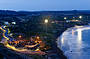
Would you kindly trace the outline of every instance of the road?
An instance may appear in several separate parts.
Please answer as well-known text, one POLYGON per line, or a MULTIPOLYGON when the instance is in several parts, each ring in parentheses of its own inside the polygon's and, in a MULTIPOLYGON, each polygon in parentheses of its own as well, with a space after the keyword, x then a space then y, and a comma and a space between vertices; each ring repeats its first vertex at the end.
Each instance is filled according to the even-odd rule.
MULTIPOLYGON (((11 40, 12 41, 14 39, 10 38, 9 38, 8 34, 8 30, 5 28, 3 27, 5 26, 1 26, 0 28, 3 32, 3 36, 5 40, 6 38, 5 42, 7 42, 7 43, 4 44, 5 47, 7 47, 7 52, 8 50, 9 49, 14 51, 12 52, 17 52, 14 54, 19 53, 21 53, 21 55, 26 54, 37 54, 44 55, 45 53, 46 52, 38 51, 32 51, 27 49, 23 49, 15 48, 15 47, 8 44, 9 43, 6 41, 11 40)), ((29 46, 29 47, 33 47, 37 45, 38 44, 34 45, 29 46)), ((37 50, 38 50, 38 49, 37 48, 37 50)), ((5 52, 5 54, 6 54, 6 53, 5 52)), ((26 56, 25 55, 25 57, 26 57, 26 56)), ((28 59, 28 58, 27 57, 27 59, 28 59)))

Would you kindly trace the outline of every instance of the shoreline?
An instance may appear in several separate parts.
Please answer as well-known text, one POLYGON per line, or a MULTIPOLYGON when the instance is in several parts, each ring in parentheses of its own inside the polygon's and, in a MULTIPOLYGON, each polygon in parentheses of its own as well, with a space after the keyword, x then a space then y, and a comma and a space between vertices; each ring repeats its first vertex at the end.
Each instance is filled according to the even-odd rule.
MULTIPOLYGON (((57 47, 57 52, 61 58, 62 59, 67 59, 67 58, 64 54, 62 50, 57 47)), ((56 42, 56 44, 57 44, 57 43, 56 42)))
POLYGON ((86 41, 86 42, 84 42, 81 37, 82 37, 82 34, 81 31, 84 31, 84 30, 90 30, 90 26, 78 26, 78 27, 72 27, 72 28, 68 28, 65 32, 63 32, 64 33, 59 36, 59 39, 58 38, 56 42, 57 43, 57 46, 59 48, 59 50, 62 50, 60 52, 62 52, 63 55, 66 57, 67 57, 71 59, 73 58, 73 56, 77 56, 77 57, 74 57, 78 59, 79 58, 82 59, 82 57, 86 57, 88 53, 87 54, 85 54, 85 56, 83 55, 78 56, 79 53, 83 52, 84 53, 86 52, 82 49, 82 46, 83 48, 88 47, 87 45, 85 45, 86 42, 88 42, 86 41), (76 34, 73 34, 74 36, 72 36, 71 32, 72 33, 72 30, 74 30, 74 33, 77 33, 77 35, 76 34), (64 43, 62 43, 63 41, 61 41, 62 38, 64 39, 64 43), (83 44, 84 43, 84 45, 80 45, 81 43, 83 44), (70 39, 68 38, 68 35, 69 35, 70 39), (63 51, 65 51, 65 56, 63 51), (68 54, 72 54, 72 56, 68 54), (70 48, 73 48, 73 49, 70 49, 70 48), (65 50, 65 48, 67 49, 65 50), (80 51, 78 51, 80 49, 80 51), (77 54, 76 52, 78 52, 77 54), (80 35, 78 36, 78 35, 80 35), (73 42, 75 42, 73 43, 73 42), (71 43, 69 44, 69 43, 71 43), (63 47, 65 47, 63 48, 63 47), (68 39, 67 38, 68 38, 68 39), (68 41, 69 40, 69 41, 68 41), (74 41, 73 40, 74 40, 74 41), (83 42, 83 43, 82 42, 83 42), (62 43, 62 44, 61 44, 62 43), (79 46, 79 47, 78 46, 79 46), (73 47, 74 47, 74 48, 73 47), (67 52, 66 51, 67 51, 67 52))
MULTIPOLYGON (((54 41, 55 45, 54 45, 57 50, 56 49, 58 56, 59 54, 60 59, 67 59, 67 57, 65 56, 63 51, 58 47, 57 43, 57 39, 54 41)), ((67 30, 67 29, 63 31, 60 33, 60 37, 61 36, 63 32, 67 30)))

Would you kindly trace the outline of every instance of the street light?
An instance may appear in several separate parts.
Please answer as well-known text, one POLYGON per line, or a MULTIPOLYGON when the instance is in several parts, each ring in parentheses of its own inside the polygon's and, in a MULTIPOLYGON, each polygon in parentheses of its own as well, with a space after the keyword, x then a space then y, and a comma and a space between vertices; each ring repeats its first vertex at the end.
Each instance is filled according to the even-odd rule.
POLYGON ((35 38, 40 39, 40 37, 38 36, 35 38))
POLYGON ((48 23, 48 19, 45 19, 45 23, 47 24, 48 23))
POLYGON ((22 38, 22 36, 20 35, 17 37, 22 38))
POLYGON ((79 16, 80 19, 82 19, 82 16, 79 16))
POLYGON ((67 18, 68 17, 64 17, 65 21, 67 18))
POLYGON ((44 23, 46 24, 46 35, 47 33, 47 27, 48 19, 45 19, 44 23))

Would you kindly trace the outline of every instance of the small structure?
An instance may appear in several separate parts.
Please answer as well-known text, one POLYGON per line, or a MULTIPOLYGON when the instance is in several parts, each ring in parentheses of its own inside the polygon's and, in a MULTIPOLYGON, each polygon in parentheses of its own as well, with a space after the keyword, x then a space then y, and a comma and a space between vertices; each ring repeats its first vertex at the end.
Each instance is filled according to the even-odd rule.
POLYGON ((17 24, 15 23, 17 22, 12 22, 13 25, 17 24))

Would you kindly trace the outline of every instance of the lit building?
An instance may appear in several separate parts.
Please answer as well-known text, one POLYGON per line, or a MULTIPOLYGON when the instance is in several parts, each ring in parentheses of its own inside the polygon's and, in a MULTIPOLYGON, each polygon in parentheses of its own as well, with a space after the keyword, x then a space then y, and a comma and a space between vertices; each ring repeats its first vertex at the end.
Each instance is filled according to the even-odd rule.
POLYGON ((12 24, 16 24, 16 22, 12 22, 12 24))

